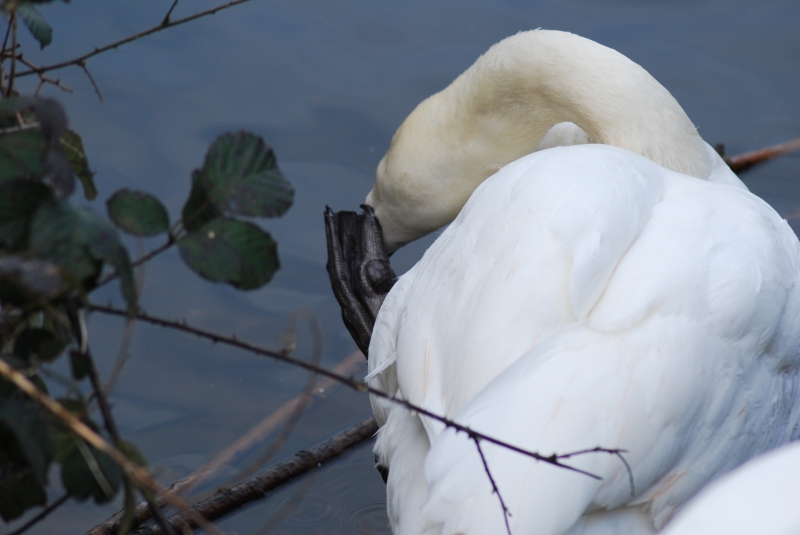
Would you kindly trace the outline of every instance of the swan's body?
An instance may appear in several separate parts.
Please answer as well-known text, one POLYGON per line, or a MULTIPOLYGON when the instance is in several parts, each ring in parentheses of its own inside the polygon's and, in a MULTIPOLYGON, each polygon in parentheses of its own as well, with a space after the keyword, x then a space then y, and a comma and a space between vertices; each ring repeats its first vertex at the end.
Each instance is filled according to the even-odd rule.
POLYGON ((800 443, 793 443, 752 460, 711 484, 686 506, 664 531, 664 535, 724 534, 729 535, 800 535, 800 443))
MULTIPOLYGON (((456 218, 413 269, 401 277, 380 309, 369 350, 370 384, 497 438, 546 455, 602 446, 626 449, 636 486, 632 497, 625 467, 613 456, 594 454, 573 459, 571 464, 603 477, 601 482, 484 443, 487 462, 511 514, 513 534, 650 534, 667 522, 674 511, 710 480, 758 454, 800 435, 800 245, 786 222, 765 203, 751 194, 699 137, 678 103, 645 71, 614 51, 568 33, 536 31, 520 34, 495 46, 446 90, 421 104, 396 134, 369 198, 393 249, 456 218), (551 126, 566 120, 578 125, 594 144, 535 150, 551 126)), ((504 517, 473 442, 436 422, 374 398, 373 409, 382 426, 376 447, 379 462, 389 468, 388 509, 395 534, 488 535, 505 533, 504 517)))

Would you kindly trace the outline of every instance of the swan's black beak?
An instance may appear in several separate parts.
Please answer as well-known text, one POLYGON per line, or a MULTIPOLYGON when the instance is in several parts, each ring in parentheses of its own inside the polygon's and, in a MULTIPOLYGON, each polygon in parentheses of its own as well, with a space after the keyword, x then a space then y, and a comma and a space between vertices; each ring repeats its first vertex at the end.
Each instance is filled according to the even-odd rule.
POLYGON ((328 256, 327 268, 334 293, 341 307, 343 320, 350 333, 360 350, 367 355, 372 332, 376 317, 386 295, 394 284, 396 277, 391 267, 384 245, 381 227, 370 206, 362 204, 363 214, 348 211, 334 212, 330 207, 326 207, 325 216, 328 256))

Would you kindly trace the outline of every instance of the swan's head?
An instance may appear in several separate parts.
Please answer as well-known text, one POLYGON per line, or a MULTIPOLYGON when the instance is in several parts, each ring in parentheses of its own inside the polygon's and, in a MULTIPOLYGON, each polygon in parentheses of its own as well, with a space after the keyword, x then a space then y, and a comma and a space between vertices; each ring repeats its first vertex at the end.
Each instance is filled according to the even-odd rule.
POLYGON ((479 184, 507 164, 540 148, 588 141, 618 146, 638 153, 667 168, 700 178, 707 178, 711 165, 705 146, 688 117, 669 92, 638 65, 617 52, 586 39, 564 32, 537 30, 512 35, 491 48, 447 88, 423 101, 400 126, 377 169, 376 182, 365 203, 372 206, 383 230, 388 252, 451 223, 479 184), (575 125, 554 133, 555 142, 544 139, 553 126, 565 121, 575 125))

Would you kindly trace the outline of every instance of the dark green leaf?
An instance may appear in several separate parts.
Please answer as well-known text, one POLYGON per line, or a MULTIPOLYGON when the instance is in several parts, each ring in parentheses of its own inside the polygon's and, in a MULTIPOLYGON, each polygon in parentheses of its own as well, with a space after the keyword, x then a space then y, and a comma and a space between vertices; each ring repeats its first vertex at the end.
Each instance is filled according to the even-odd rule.
POLYGON ((294 192, 291 185, 283 176, 278 166, 272 149, 265 144, 262 138, 247 132, 223 134, 212 144, 207 153, 203 167, 199 172, 198 176, 209 197, 219 210, 226 213, 248 216, 273 217, 282 215, 292 205, 294 192))
POLYGON ((87 200, 92 200, 96 198, 97 192, 93 179, 94 174, 91 170, 86 156, 84 150, 82 140, 78 134, 71 130, 66 130, 61 139, 61 145, 72 167, 75 174, 81 182, 84 191, 84 195, 87 200))
POLYGON ((22 2, 17 7, 17 13, 36 40, 38 41, 42 49, 51 43, 52 37, 52 29, 34 6, 29 2, 22 2))
POLYGON ((0 136, 0 181, 16 178, 27 178, 31 176, 39 176, 43 174, 45 168, 47 145, 45 138, 40 130, 30 129, 0 136))
POLYGON ((30 246, 38 254, 70 271, 78 280, 91 282, 99 273, 101 262, 107 262, 113 266, 120 277, 123 293, 131 309, 136 308, 136 291, 131 267, 127 251, 120 242, 118 234, 112 225, 89 210, 75 208, 64 200, 53 199, 41 206, 34 216, 30 238, 30 246))
POLYGON ((123 480, 124 474, 121 468, 105 454, 85 442, 80 442, 62 463, 62 481, 66 490, 75 498, 79 500, 84 500, 92 496, 97 503, 103 503, 112 499, 116 494, 123 480))
MULTIPOLYGON (((24 457, 33 474, 38 482, 44 484, 46 480, 48 467, 55 454, 55 444, 52 429, 48 419, 41 409, 24 401, 15 399, 0 400, 0 424, 13 435, 17 446, 24 457)), ((4 450, 10 444, 2 444, 4 450)))
POLYGON ((47 261, 38 259, 31 259, 10 255, 0 256, 0 302, 8 303, 17 306, 23 306, 34 301, 48 300, 56 296, 64 290, 66 286, 59 267, 47 261))
POLYGON ((62 340, 50 331, 44 329, 32 328, 27 328, 17 338, 14 343, 14 354, 29 361, 33 356, 42 361, 49 362, 53 360, 59 356, 67 345, 67 341, 62 340))
POLYGON ((255 225, 226 218, 221 218, 212 221, 179 241, 179 248, 182 257, 189 267, 205 278, 215 282, 226 282, 238 288, 246 290, 259 288, 268 282, 279 267, 277 247, 271 236, 255 225))
POLYGON ((18 467, 0 466, 0 516, 7 522, 20 516, 28 509, 37 506, 44 506, 47 502, 46 494, 42 484, 38 482, 30 467, 18 467))
POLYGON ((13 179, 0 183, 0 243, 13 252, 27 248, 28 234, 33 214, 39 206, 53 196, 52 190, 42 183, 26 179, 13 179))
POLYGON ((165 208, 157 198, 144 192, 134 191, 124 189, 116 192, 107 202, 108 213, 113 222, 123 230, 129 233, 139 236, 153 236, 169 230, 169 217, 165 208))
POLYGON ((75 380, 80 380, 88 375, 90 368, 90 363, 87 356, 77 351, 70 351, 70 361, 72 374, 75 380))
POLYGON ((194 171, 192 175, 192 187, 189 198, 184 207, 182 213, 183 224, 187 231, 194 231, 200 228, 207 223, 217 218, 222 216, 222 214, 211 201, 200 179, 199 171, 194 171))

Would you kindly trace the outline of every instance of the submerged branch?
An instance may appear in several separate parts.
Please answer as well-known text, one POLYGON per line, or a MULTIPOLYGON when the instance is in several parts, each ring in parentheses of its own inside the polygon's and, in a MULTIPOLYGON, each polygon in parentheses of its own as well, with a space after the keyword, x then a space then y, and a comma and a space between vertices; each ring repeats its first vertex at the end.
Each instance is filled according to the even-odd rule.
MULTIPOLYGON (((301 450, 288 459, 254 476, 241 484, 229 489, 222 489, 209 499, 200 502, 191 507, 194 513, 209 520, 214 520, 226 515, 252 501, 264 498, 266 493, 278 486, 320 466, 324 463, 340 455, 352 447, 372 437, 377 431, 378 427, 373 417, 370 417, 351 427, 309 450, 301 450)), ((180 533, 187 533, 198 527, 192 518, 182 512, 168 517, 167 522, 180 533)), ((132 533, 136 535, 162 535, 162 531, 157 525, 142 527, 132 533)))

